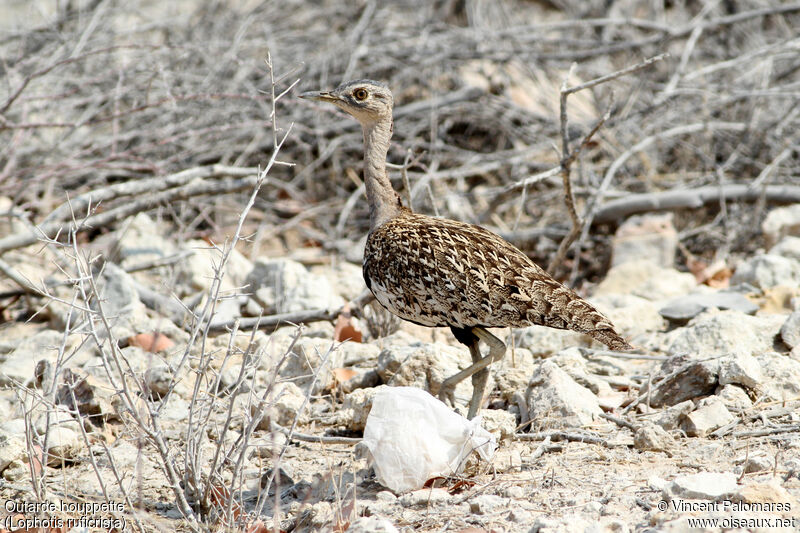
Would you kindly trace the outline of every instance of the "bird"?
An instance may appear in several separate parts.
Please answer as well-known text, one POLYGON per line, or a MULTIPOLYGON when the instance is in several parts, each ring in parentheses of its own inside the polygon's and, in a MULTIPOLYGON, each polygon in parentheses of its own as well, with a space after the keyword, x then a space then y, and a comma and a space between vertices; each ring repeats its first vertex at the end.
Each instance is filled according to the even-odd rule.
POLYGON ((468 347, 473 361, 471 365, 443 381, 439 391, 439 399, 455 405, 454 390, 456 385, 471 376, 473 388, 467 418, 474 418, 482 404, 491 364, 503 358, 507 346, 487 329, 539 325, 582 332, 618 352, 633 348, 617 331, 612 322, 578 294, 552 277, 524 253, 498 235, 477 225, 411 212, 391 185, 386 166, 387 156, 393 131, 393 94, 385 83, 367 79, 344 82, 333 90, 303 92, 300 98, 332 104, 353 117, 361 124, 364 142, 364 181, 369 210, 369 229, 363 259, 363 276, 366 284, 380 305, 404 320, 430 327, 449 327, 457 341, 468 347), (489 348, 486 356, 480 352, 481 341, 489 348))

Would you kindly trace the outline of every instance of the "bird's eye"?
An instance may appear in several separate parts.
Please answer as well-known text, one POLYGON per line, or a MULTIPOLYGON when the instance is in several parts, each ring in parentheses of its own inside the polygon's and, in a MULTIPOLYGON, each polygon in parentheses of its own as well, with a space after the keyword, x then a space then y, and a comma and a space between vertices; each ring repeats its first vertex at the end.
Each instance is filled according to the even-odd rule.
POLYGON ((354 96, 357 100, 362 101, 368 98, 368 91, 362 88, 357 88, 353 93, 354 96))

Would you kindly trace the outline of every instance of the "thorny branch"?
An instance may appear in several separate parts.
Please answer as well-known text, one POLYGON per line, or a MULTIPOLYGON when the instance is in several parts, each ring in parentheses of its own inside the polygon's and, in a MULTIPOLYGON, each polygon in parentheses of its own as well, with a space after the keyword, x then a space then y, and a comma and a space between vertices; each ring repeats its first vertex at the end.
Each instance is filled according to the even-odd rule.
MULTIPOLYGON (((215 321, 225 264, 237 243, 256 257, 285 251, 318 252, 311 261, 345 258, 356 262, 367 219, 359 177, 362 139, 354 122, 292 104, 295 83, 281 82, 301 66, 307 88, 331 87, 349 76, 386 80, 397 96, 390 170, 416 210, 488 225, 556 269, 570 248, 582 251, 594 223, 596 242, 628 215, 666 209, 691 209, 710 229, 738 232, 740 250, 756 242, 761 212, 738 204, 800 202, 796 164, 800 141, 798 3, 764 6, 752 0, 669 6, 656 13, 643 3, 610 17, 569 19, 569 0, 557 7, 519 2, 515 10, 550 10, 547 22, 523 16, 499 23, 476 3, 447 15, 416 2, 319 5, 311 16, 287 2, 243 13, 235 8, 214 11, 202 1, 186 19, 126 23, 123 31, 101 31, 138 18, 138 3, 66 2, 55 23, 2 33, 0 124, 0 272, 14 288, 0 293, 2 320, 26 320, 42 301, 68 308, 54 375, 29 395, 50 408, 68 337, 81 329, 86 344, 94 342, 103 368, 121 403, 126 425, 153 454, 191 528, 215 511, 236 522, 254 432, 269 411, 270 395, 302 329, 267 372, 248 374, 257 362, 256 335, 281 325, 333 319, 342 309, 314 309, 299 313, 215 321), (211 287, 178 300, 174 293, 133 281, 140 300, 164 320, 183 326, 190 339, 169 362, 169 369, 198 377, 189 406, 192 426, 173 439, 158 419, 175 393, 175 381, 157 405, 141 370, 125 352, 98 289, 98 257, 87 255, 82 242, 118 229, 124 219, 145 211, 182 238, 205 237, 217 254, 211 287), (57 257, 44 282, 26 277, 18 259, 46 249, 57 257), (228 328, 222 369, 240 359, 232 384, 224 384, 210 345, 228 328), (598 104, 583 90, 617 79, 617 102, 598 104), (666 69, 660 57, 608 74, 604 73, 666 49, 680 59, 676 68, 666 69), (577 58, 589 83, 557 86, 577 58), (265 38, 281 46, 281 56, 262 61, 265 38), (253 393, 240 413, 232 398, 247 385, 253 393), (299 125, 290 139, 278 128, 277 115, 299 125), (331 38, 331 28, 352 28, 343 43, 331 38), (261 187, 258 169, 268 159, 269 185, 261 187), (560 124, 551 119, 556 94, 560 94, 560 124), (572 225, 567 228, 559 201, 563 195, 572 225), (641 76, 621 78, 652 63, 654 68, 641 76), (239 435, 211 442, 219 429, 239 435), (72 299, 56 295, 65 285, 73 287, 72 299), (552 157, 552 140, 561 140, 560 157, 552 157), (225 411, 219 428, 209 409, 225 411), (243 349, 236 335, 251 329, 243 349), (218 238, 235 226, 233 238, 218 238), (288 74, 275 77, 275 64, 288 74)), ((256 507, 261 510, 274 498, 274 530, 291 529, 281 522, 281 493, 275 489, 287 444, 276 444, 256 507)), ((532 458, 552 450, 551 440, 574 440, 615 446, 600 435, 576 432, 538 432, 521 437, 543 441, 532 458)), ((712 436, 752 437, 796 430, 796 424, 737 431, 738 420, 712 436)), ((292 440, 350 444, 353 440, 296 433, 297 417, 289 427, 266 425, 292 440)), ((46 498, 51 475, 28 464, 37 498, 46 498)), ((766 412, 759 405, 741 419, 785 417, 794 404, 766 412)), ((172 265, 186 257, 181 254, 128 267, 128 271, 172 265)), ((32 424, 27 423, 29 457, 42 462, 47 451, 34 449, 32 424)), ((581 277, 591 279, 603 265, 602 257, 590 265, 583 260, 581 277)), ((514 396, 524 425, 531 423, 524 396, 514 396)), ((632 430, 637 424, 609 414, 613 423, 632 430)), ((367 302, 369 294, 352 301, 354 314, 367 302)), ((118 485, 131 481, 110 465, 118 485)), ((661 356, 624 354, 615 356, 658 360, 661 356)), ((133 492, 122 492, 132 509, 133 492)), ((624 412, 648 397, 642 394, 624 412)), ((107 268, 117 258, 103 257, 107 268)))
MULTIPOLYGON (((31 47, 13 47, 27 37, 25 31, 5 34, 8 89, 0 104, 0 194, 10 195, 34 226, 65 219, 67 196, 92 200, 73 210, 82 216, 100 202, 101 210, 115 209, 127 197, 110 195, 105 201, 92 193, 151 181, 156 191, 158 178, 213 165, 252 169, 270 152, 276 133, 269 115, 269 94, 260 94, 255 80, 263 78, 263 38, 254 28, 285 20, 274 39, 300 32, 305 38, 283 42, 282 58, 303 58, 304 83, 311 87, 336 85, 348 73, 386 80, 397 92, 395 139, 389 158, 399 164, 410 154, 410 166, 403 168, 415 209, 488 225, 507 233, 536 228, 551 235, 564 234, 563 211, 555 208, 557 186, 565 195, 572 228, 583 221, 582 238, 606 198, 630 192, 654 193, 686 189, 688 184, 670 181, 669 176, 706 176, 701 153, 725 152, 727 144, 749 147, 747 156, 732 159, 725 172, 742 180, 753 173, 769 177, 771 186, 787 183, 797 142, 797 113, 792 111, 798 40, 791 32, 800 3, 764 7, 747 1, 731 14, 718 3, 674 22, 672 13, 624 12, 612 17, 550 20, 530 24, 523 16, 498 27, 480 10, 454 24, 429 25, 431 14, 410 5, 373 4, 338 10, 320 6, 325 16, 310 23, 282 4, 268 21, 256 10, 243 26, 234 12, 202 18, 204 35, 232 35, 200 46, 177 35, 166 46, 149 40, 167 21, 130 28, 126 45, 97 30, 115 16, 114 10, 93 6, 80 18, 63 18, 59 35, 75 35, 76 42, 48 38, 47 26, 30 35, 31 47), (667 47, 680 58, 680 69, 654 71, 617 90, 619 108, 597 133, 565 151, 563 140, 571 125, 590 130, 608 106, 596 107, 583 90, 631 72, 626 69, 606 75, 608 65, 624 65, 630 54, 656 55, 667 47), (569 102, 569 122, 554 128, 548 100, 575 59, 593 81, 570 88, 561 97, 569 102), (308 25, 352 27, 348 44, 370 43, 370 55, 353 49, 342 54, 308 25), (383 22, 397 16, 411 28, 428 27, 424 40, 400 27, 377 39, 383 22), (744 123, 746 130, 687 129, 687 116, 694 123, 744 123), (611 160, 615 165, 600 195, 594 178, 611 160), (580 179, 572 169, 568 186, 562 172, 588 151, 592 157, 582 157, 580 179), (573 160, 552 161, 551 140, 561 137, 561 160, 573 153, 573 160), (755 20, 764 30, 756 42, 746 28, 755 20), (94 125, 109 124, 103 135, 84 135, 94 125), (40 131, 53 131, 55 143, 43 143, 40 131), (575 211, 581 198, 587 198, 587 211, 575 211), (16 49, 34 50, 26 56, 15 56, 16 49), (609 131, 604 143, 589 142, 609 131)), ((266 234, 291 243, 295 234, 318 242, 356 240, 366 229, 366 210, 348 169, 359 169, 360 139, 356 124, 332 113, 322 116, 285 98, 278 111, 300 125, 298 139, 284 147, 285 159, 298 162, 298 173, 280 166, 272 174, 277 186, 263 191, 253 209, 261 227, 253 246, 259 250, 266 234)), ((195 203, 161 205, 161 211, 187 224, 190 234, 208 220, 195 203)), ((536 259, 560 265, 574 234, 561 241, 561 253, 544 241, 519 243, 536 259)), ((212 197, 206 205, 218 206, 231 199, 212 197)), ((702 177, 690 187, 710 185, 715 181, 702 177)))
POLYGON ((554 272, 563 261, 569 248, 582 231, 584 223, 578 215, 575 206, 570 177, 572 165, 597 132, 610 117, 613 106, 613 98, 607 110, 583 139, 578 147, 574 151, 570 149, 568 133, 568 124, 567 101, 568 96, 582 90, 592 88, 601 84, 638 71, 669 56, 666 54, 660 54, 635 65, 594 79, 576 86, 568 87, 565 78, 560 93, 560 126, 562 145, 562 153, 560 168, 564 190, 564 200, 572 222, 572 228, 570 232, 561 242, 557 252, 548 266, 549 272, 554 272))

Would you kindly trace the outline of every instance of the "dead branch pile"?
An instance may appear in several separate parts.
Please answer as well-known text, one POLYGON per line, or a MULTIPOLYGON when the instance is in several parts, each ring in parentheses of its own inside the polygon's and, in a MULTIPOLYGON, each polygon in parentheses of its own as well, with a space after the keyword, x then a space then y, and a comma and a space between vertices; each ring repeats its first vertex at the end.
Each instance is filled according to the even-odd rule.
MULTIPOLYGON (((58 205, 87 192, 214 164, 216 169, 265 165, 274 146, 266 58, 269 50, 283 90, 299 78, 301 89, 332 87, 345 79, 366 77, 388 81, 396 94, 396 126, 390 160, 404 169, 396 171, 398 188, 405 173, 411 190, 405 192, 415 209, 494 226, 522 244, 532 227, 545 237, 535 255, 548 256, 569 227, 556 168, 560 160, 558 102, 563 80, 573 86, 665 52, 671 57, 631 75, 574 95, 569 102, 569 138, 578 143, 611 104, 611 116, 573 166, 572 179, 580 214, 602 224, 661 204, 642 201, 638 194, 683 194, 685 204, 667 206, 698 208, 696 189, 713 212, 678 223, 680 229, 706 222, 715 237, 702 241, 713 249, 749 247, 766 202, 797 199, 800 116, 800 3, 773 4, 757 1, 655 4, 616 2, 604 9, 585 2, 314 2, 220 2, 207 0, 188 10, 166 2, 71 1, 34 23, 25 9, 9 7, 8 20, 24 20, 0 33, 2 85, 0 92, 0 196, 11 196, 16 215, 41 225, 58 205), (725 186, 746 186, 733 204, 725 205, 725 186), (614 210, 603 209, 613 199, 614 210)), ((284 246, 358 239, 368 220, 359 189, 361 137, 356 125, 333 112, 286 97, 279 101, 278 114, 295 127, 282 148, 281 159, 296 166, 276 166, 253 211, 261 239, 279 238, 284 246)), ((201 196, 169 195, 153 208, 186 235, 227 232, 237 213, 229 206, 242 201, 246 182, 217 189, 204 187, 201 196)), ((107 199, 101 210, 148 197, 146 191, 107 199)), ((97 207, 95 199, 77 211, 78 217, 97 207)), ((244 179, 223 171, 211 179, 244 179)))

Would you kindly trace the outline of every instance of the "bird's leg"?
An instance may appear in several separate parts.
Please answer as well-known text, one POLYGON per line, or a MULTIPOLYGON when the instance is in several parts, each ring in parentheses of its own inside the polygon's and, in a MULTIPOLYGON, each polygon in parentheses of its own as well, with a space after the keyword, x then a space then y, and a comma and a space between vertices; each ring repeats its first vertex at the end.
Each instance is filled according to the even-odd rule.
MULTIPOLYGON (((457 376, 452 376, 444 381, 441 386, 439 394, 439 399, 443 402, 455 406, 455 401, 454 390, 456 385, 468 376, 465 376, 458 380, 453 380, 457 376)), ((480 403, 480 398, 475 399, 476 391, 479 387, 482 392, 488 377, 488 370, 485 369, 472 375, 473 389, 473 398, 470 403, 470 406, 476 402, 480 403)), ((476 337, 468 346, 474 364, 481 360, 481 355, 479 346, 480 340, 476 337)), ((465 370, 456 375, 464 374, 465 370)))
POLYGON ((440 397, 450 397, 452 402, 452 392, 456 385, 468 377, 473 376, 473 395, 469 407, 468 418, 471 419, 476 415, 482 401, 486 384, 489 374, 488 366, 495 361, 499 361, 504 355, 506 348, 505 344, 498 338, 481 327, 474 327, 471 331, 478 339, 469 346, 473 361, 472 365, 445 380, 441 387, 440 397), (481 339, 489 346, 489 354, 484 357, 481 356, 478 346, 481 339))
MULTIPOLYGON (((469 404, 468 417, 471 420, 476 414, 482 404, 484 394, 489 375, 489 369, 488 366, 474 373, 471 377, 473 388, 472 397, 469 404)), ((479 362, 482 358, 479 347, 479 340, 476 339, 474 343, 470 346, 470 351, 472 358, 474 364, 479 362)))

